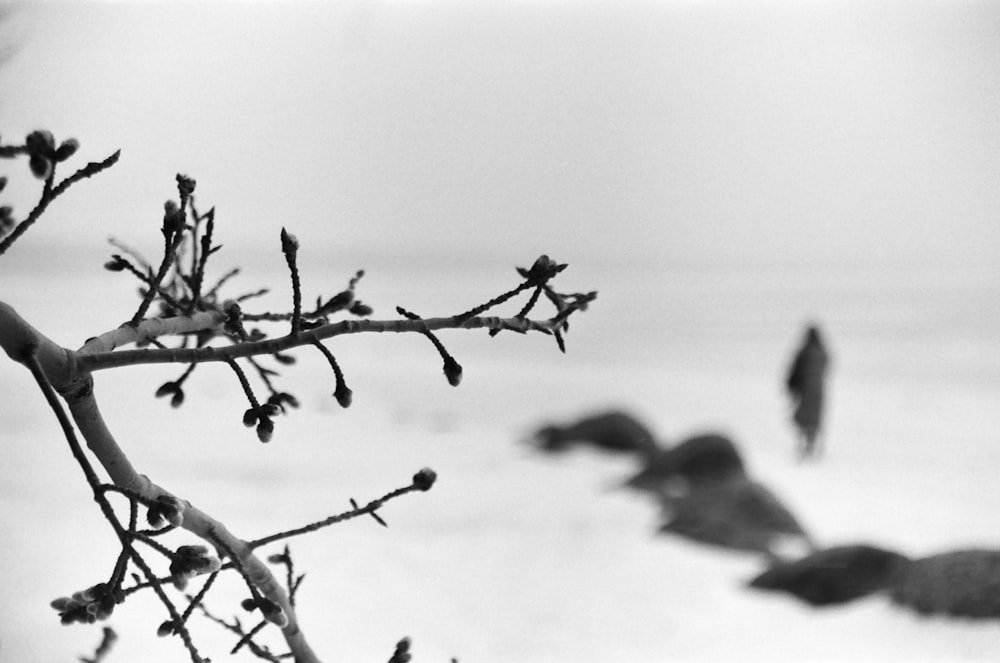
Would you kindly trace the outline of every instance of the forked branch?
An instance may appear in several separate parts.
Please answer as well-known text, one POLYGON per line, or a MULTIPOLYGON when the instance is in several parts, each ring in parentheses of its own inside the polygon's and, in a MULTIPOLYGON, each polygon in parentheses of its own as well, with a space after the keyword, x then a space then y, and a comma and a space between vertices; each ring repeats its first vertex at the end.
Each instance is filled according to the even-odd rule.
MULTIPOLYGON (((259 610, 265 621, 246 631, 239 623, 220 622, 240 637, 233 651, 244 647, 270 661, 279 659, 253 639, 264 623, 278 625, 295 662, 304 663, 319 661, 299 627, 293 600, 303 576, 293 577, 289 550, 270 561, 287 565, 287 589, 254 553, 259 547, 366 515, 386 526, 379 512, 390 499, 432 488, 436 474, 428 468, 415 473, 412 482, 362 506, 351 498, 351 510, 249 541, 233 535, 222 522, 139 473, 104 422, 94 391, 93 371, 158 363, 184 363, 183 374, 154 391, 178 408, 186 399, 182 387, 198 363, 223 361, 231 367, 250 406, 242 418, 265 442, 271 438, 274 416, 299 403, 295 397, 272 384, 278 373, 262 361, 269 357, 280 364, 294 363, 293 349, 311 345, 323 354, 335 376, 334 398, 345 408, 353 401, 340 364, 322 341, 358 333, 418 333, 428 338, 443 361, 444 374, 457 387, 463 371, 435 331, 485 329, 493 336, 502 331, 536 332, 554 337, 562 352, 570 315, 586 309, 597 293, 558 293, 550 282, 567 267, 543 255, 528 268, 517 268, 521 281, 514 288, 455 315, 425 318, 397 306, 398 319, 369 320, 373 309, 357 298, 356 287, 364 272, 358 269, 345 289, 329 297, 318 297, 312 310, 303 310, 299 240, 282 228, 281 245, 291 282, 291 308, 283 312, 245 312, 243 307, 265 288, 224 300, 218 293, 239 271, 232 269, 207 286, 207 262, 221 248, 214 244, 214 210, 200 216, 194 204, 195 180, 177 175, 178 201, 167 201, 161 230, 163 253, 157 268, 123 245, 104 267, 139 278, 141 304, 122 326, 90 339, 76 351, 61 347, 24 320, 14 309, 0 300, 0 345, 10 358, 28 367, 50 406, 98 504, 121 546, 108 580, 53 602, 64 623, 104 619, 133 592, 152 588, 168 614, 156 632, 161 635, 179 635, 194 663, 203 661, 185 625, 196 608, 210 615, 202 602, 220 571, 236 570, 245 580, 251 597, 242 603, 246 610, 259 610), (165 592, 167 583, 183 590, 191 577, 207 574, 208 580, 180 611, 165 592), (212 547, 184 545, 172 550, 159 538, 178 528, 191 532, 212 547), (158 578, 144 554, 169 559, 170 576, 158 578), (290 321, 282 335, 270 338, 256 325, 290 321), (524 293, 528 298, 514 313, 498 314, 496 309, 524 293), (556 309, 552 317, 529 317, 544 298, 556 309), (81 444, 81 438, 111 480, 104 484, 81 444), (120 518, 108 497, 127 500, 128 517, 120 518), (249 379, 255 376, 271 396, 259 400, 249 379), (131 587, 123 587, 130 563, 141 572, 131 587), (139 529, 139 508, 146 509, 146 520, 152 529, 139 529), (332 321, 335 315, 354 316, 332 321)), ((25 233, 55 199, 74 184, 115 164, 120 153, 86 166, 56 183, 56 166, 72 156, 79 145, 72 138, 57 145, 48 131, 30 133, 23 145, 0 146, 0 158, 27 156, 32 173, 43 182, 39 201, 23 221, 15 222, 11 207, 0 206, 0 254, 25 233)), ((409 660, 409 641, 401 641, 392 660, 409 660)), ((99 648, 93 660, 97 661, 107 648, 99 648)))

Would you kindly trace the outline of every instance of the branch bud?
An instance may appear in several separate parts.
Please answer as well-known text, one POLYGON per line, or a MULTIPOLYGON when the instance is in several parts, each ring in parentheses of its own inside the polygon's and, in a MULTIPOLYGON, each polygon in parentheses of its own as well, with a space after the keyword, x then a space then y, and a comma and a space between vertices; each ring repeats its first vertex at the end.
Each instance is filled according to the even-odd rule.
POLYGON ((176 550, 171 561, 170 568, 171 580, 176 587, 181 590, 185 589, 189 580, 197 575, 218 571, 221 567, 221 560, 211 555, 205 546, 197 545, 182 545, 176 550))
POLYGON ((424 491, 429 491, 436 481, 437 477, 436 472, 429 468, 423 468, 413 476, 413 485, 417 490, 424 491))
POLYGON ((353 391, 344 384, 339 384, 333 395, 342 408, 348 408, 352 404, 353 398, 353 391))
POLYGON ((443 370, 450 385, 456 387, 460 385, 462 378, 462 367, 453 357, 447 356, 444 361, 443 370))
POLYGON ((257 426, 256 431, 259 440, 263 443, 267 443, 272 439, 274 428, 273 420, 266 416, 262 416, 257 426))
POLYGON ((264 599, 260 607, 263 617, 268 621, 274 624, 280 628, 285 628, 289 622, 288 617, 282 607, 270 600, 264 599))
POLYGON ((287 232, 284 226, 281 230, 281 235, 282 251, 286 254, 294 255, 297 251, 299 247, 299 242, 295 236, 287 232))
POLYGON ((176 180, 179 193, 182 198, 190 197, 194 193, 196 185, 196 181, 188 176, 178 173, 176 176, 176 180))
POLYGON ((291 560, 290 556, 288 552, 288 548, 286 545, 285 552, 273 554, 267 557, 267 561, 272 564, 290 564, 291 560))
POLYGON ((157 499, 157 503, 149 508, 147 512, 147 521, 152 527, 157 528, 162 527, 165 522, 175 527, 181 526, 183 522, 183 506, 180 500, 173 496, 169 495, 160 495, 157 499))
POLYGON ((365 317, 372 314, 373 310, 371 307, 359 301, 355 301, 350 307, 349 312, 354 315, 360 317, 365 317))
POLYGON ((45 180, 51 176, 53 168, 52 161, 47 157, 37 154, 32 154, 29 159, 29 166, 33 174, 39 179, 45 180))
POLYGON ((554 261, 548 256, 543 254, 535 261, 530 269, 517 268, 518 273, 523 277, 534 283, 544 282, 564 270, 568 264, 559 264, 554 261))
POLYGON ((165 637, 171 635, 175 632, 175 625, 173 620, 166 620, 160 624, 158 628, 156 633, 158 637, 165 637))
POLYGON ((185 396, 181 384, 177 381, 168 381, 159 387, 155 393, 156 398, 163 397, 169 395, 171 396, 171 406, 175 408, 180 407, 184 400, 185 396))
POLYGON ((76 153, 79 147, 79 142, 75 139, 71 138, 64 141, 54 153, 54 160, 57 162, 61 162, 67 160, 76 153))
POLYGON ((183 229, 183 214, 177 203, 172 200, 167 200, 164 205, 164 213, 162 229, 164 236, 170 238, 183 229))
POLYGON ((26 144, 29 154, 42 156, 49 159, 55 157, 56 151, 54 138, 52 132, 45 130, 37 130, 30 133, 26 138, 26 144))
POLYGON ((128 268, 129 263, 121 255, 113 254, 112 259, 104 264, 104 268, 109 271, 120 272, 128 268))

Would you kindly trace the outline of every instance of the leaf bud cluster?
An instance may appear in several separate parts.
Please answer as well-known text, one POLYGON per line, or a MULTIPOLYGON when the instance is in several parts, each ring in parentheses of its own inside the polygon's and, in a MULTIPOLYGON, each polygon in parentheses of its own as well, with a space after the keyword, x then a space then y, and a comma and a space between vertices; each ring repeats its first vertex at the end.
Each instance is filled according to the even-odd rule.
POLYGON ((273 601, 263 596, 245 599, 240 603, 244 610, 250 612, 256 609, 260 609, 263 617, 268 621, 276 625, 280 628, 287 626, 289 622, 288 617, 283 608, 273 601))
POLYGON ((105 620, 111 615, 116 604, 122 601, 123 597, 120 590, 114 591, 107 583, 99 583, 84 590, 76 592, 71 597, 61 597, 54 600, 50 603, 51 607, 59 612, 60 619, 63 624, 69 624, 77 622, 91 624, 98 620, 105 620))
POLYGON ((182 198, 188 198, 195 192, 196 182, 194 179, 182 174, 176 174, 176 180, 179 193, 182 198))
POLYGON ((37 178, 45 180, 52 176, 55 164, 66 160, 75 154, 79 147, 79 141, 71 138, 64 141, 57 147, 52 133, 46 130, 38 130, 30 133, 26 138, 26 145, 29 158, 29 166, 32 172, 37 178))
POLYGON ((436 481, 437 475, 435 471, 429 468, 421 468, 413 477, 413 485, 417 490, 424 491, 429 491, 436 481))
POLYGON ((566 268, 567 264, 558 264, 547 255, 543 254, 535 261, 530 269, 526 270, 522 268, 518 268, 518 273, 523 277, 534 283, 542 283, 552 278, 566 268))
POLYGON ((148 523, 155 528, 159 528, 167 524, 177 528, 183 524, 183 505, 179 499, 171 495, 161 495, 157 497, 156 504, 149 507, 146 517, 148 523))
POLYGON ((185 589, 190 579, 198 575, 218 571, 223 564, 217 557, 210 555, 207 547, 198 545, 182 545, 175 551, 169 568, 173 585, 181 590, 185 589))
POLYGON ((242 318, 242 309, 237 302, 229 300, 223 304, 223 310, 228 315, 223 324, 223 331, 229 335, 245 340, 250 338, 243 325, 242 318))
POLYGON ((177 408, 183 404, 185 396, 182 385, 179 381, 168 381, 160 386, 154 394, 158 398, 170 395, 171 397, 170 403, 172 407, 177 408))
POLYGON ((281 412, 281 408, 273 403, 269 402, 257 407, 251 407, 244 412, 243 419, 243 424, 248 428, 256 426, 257 436, 261 442, 269 442, 273 434, 274 426, 272 418, 281 412))

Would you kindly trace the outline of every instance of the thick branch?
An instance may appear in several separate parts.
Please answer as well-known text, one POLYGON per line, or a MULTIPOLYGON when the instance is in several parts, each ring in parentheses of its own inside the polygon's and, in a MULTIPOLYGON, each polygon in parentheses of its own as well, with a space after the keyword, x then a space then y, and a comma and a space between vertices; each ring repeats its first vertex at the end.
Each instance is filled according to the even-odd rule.
MULTIPOLYGON (((93 382, 89 373, 79 370, 76 353, 63 349, 29 325, 9 306, 0 301, 0 345, 11 358, 25 364, 33 355, 49 382, 65 399, 75 422, 88 446, 108 473, 115 485, 151 501, 170 493, 143 475, 137 473, 105 424, 93 392, 93 382)), ((307 643, 297 623, 294 610, 283 587, 264 564, 253 553, 249 543, 235 536, 221 523, 188 502, 180 501, 183 505, 183 528, 208 541, 221 541, 239 557, 250 578, 262 593, 284 609, 290 621, 282 631, 297 663, 318 663, 318 659, 307 643)))
POLYGON ((40 333, 18 315, 16 310, 0 300, 0 345, 11 359, 23 364, 31 352, 33 347, 37 347, 36 355, 48 380, 60 393, 77 388, 86 388, 85 381, 75 380, 79 374, 76 354, 58 345, 40 333))
POLYGON ((218 328, 227 317, 223 312, 209 311, 187 316, 180 316, 168 318, 155 318, 143 320, 136 326, 132 326, 127 323, 114 330, 88 340, 77 352, 82 355, 89 355, 112 352, 115 348, 134 343, 148 341, 161 336, 189 333, 218 328))
MULTIPOLYGON (((297 663, 310 663, 319 660, 310 648, 298 626, 294 611, 283 588, 264 563, 255 556, 247 542, 235 536, 220 522, 186 501, 180 501, 183 505, 183 528, 208 541, 220 540, 238 556, 249 576, 261 593, 284 609, 289 618, 289 623, 282 631, 297 663)), ((166 490, 134 470, 105 424, 92 391, 84 395, 67 399, 71 414, 88 446, 102 463, 116 485, 136 493, 149 500, 155 500, 162 495, 171 495, 166 490)))
MULTIPOLYGON (((49 381, 66 401, 76 424, 90 449, 101 463, 115 485, 152 502, 170 493, 136 471, 105 424, 93 392, 92 370, 142 364, 177 362, 191 364, 209 361, 231 361, 237 358, 274 353, 340 335, 366 332, 425 333, 440 329, 507 329, 521 332, 536 331, 554 334, 562 323, 560 319, 537 321, 520 318, 481 317, 413 318, 377 321, 363 319, 338 322, 279 338, 237 344, 221 348, 149 349, 113 351, 116 347, 165 335, 217 329, 225 322, 225 314, 213 312, 170 318, 144 320, 135 326, 125 326, 90 340, 77 352, 62 348, 33 328, 9 306, 0 301, 0 344, 11 358, 22 363, 33 352, 49 381)), ((265 565, 253 553, 254 545, 236 537, 221 523, 187 502, 183 502, 183 528, 208 541, 222 546, 238 557, 250 578, 263 594, 286 612, 290 622, 281 630, 298 663, 318 661, 301 632, 287 594, 265 565)))

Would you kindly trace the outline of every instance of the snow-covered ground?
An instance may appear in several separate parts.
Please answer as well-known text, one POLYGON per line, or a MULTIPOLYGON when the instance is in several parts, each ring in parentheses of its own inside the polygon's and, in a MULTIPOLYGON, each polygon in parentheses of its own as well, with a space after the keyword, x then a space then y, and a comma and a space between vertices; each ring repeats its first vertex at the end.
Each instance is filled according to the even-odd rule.
MULTIPOLYGON (((364 518, 289 542, 299 571, 308 574, 298 599, 303 627, 325 660, 385 661, 399 637, 411 636, 417 661, 543 662, 996 660, 1000 653, 999 625, 916 617, 877 597, 817 612, 778 595, 751 593, 742 585, 762 567, 757 559, 655 534, 659 516, 652 502, 617 488, 633 467, 631 460, 582 449, 556 458, 539 455, 521 443, 534 427, 608 407, 626 407, 669 442, 699 430, 722 430, 740 442, 754 473, 782 497, 821 543, 867 542, 918 555, 969 546, 999 546, 1000 390, 998 283, 986 268, 936 273, 910 266, 784 266, 691 264, 662 268, 589 264, 584 259, 563 274, 566 289, 601 289, 600 301, 572 325, 566 357, 545 337, 448 333, 441 337, 466 369, 461 388, 448 387, 433 349, 421 337, 349 337, 331 343, 355 392, 355 404, 345 412, 330 397, 334 382, 320 359, 305 353, 280 383, 301 398, 303 408, 278 421, 274 441, 264 446, 239 423, 244 406, 227 368, 207 365, 195 371, 184 407, 175 412, 151 393, 179 370, 161 366, 98 373, 96 387, 109 424, 140 469, 250 538, 324 517, 403 485, 424 465, 441 477, 432 492, 404 497, 382 510, 388 530, 364 518), (824 326, 834 358, 825 457, 816 464, 796 463, 780 378, 805 322, 811 318, 824 326)), ((0 370, 3 461, 0 465, 0 661, 68 661, 96 646, 100 629, 60 626, 49 601, 107 577, 114 560, 114 542, 26 371, 8 361, 0 370)), ((38 327, 69 347, 129 315, 131 284, 92 265, 65 261, 61 270, 32 267, 26 252, 0 262, 3 297, 38 327)), ((369 270, 359 292, 383 318, 397 303, 425 315, 455 313, 512 284, 510 265, 442 266, 386 262, 343 266, 344 278, 361 265, 369 270)), ((117 610, 109 622, 122 636, 110 661, 186 661, 181 644, 155 638, 162 614, 150 598, 136 598, 117 610)), ((232 638, 196 619, 194 635, 214 661, 225 660, 232 638)), ((231 581, 208 604, 220 615, 236 614, 241 588, 231 581)), ((324 261, 323 282, 340 284, 342 259, 324 261)), ((254 262, 245 288, 274 273, 254 262)))

